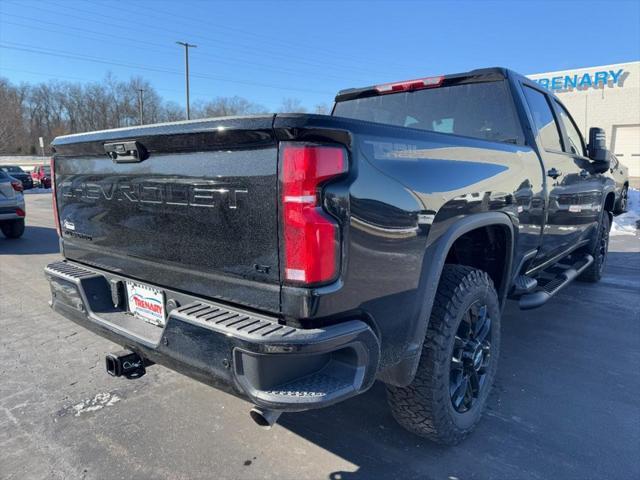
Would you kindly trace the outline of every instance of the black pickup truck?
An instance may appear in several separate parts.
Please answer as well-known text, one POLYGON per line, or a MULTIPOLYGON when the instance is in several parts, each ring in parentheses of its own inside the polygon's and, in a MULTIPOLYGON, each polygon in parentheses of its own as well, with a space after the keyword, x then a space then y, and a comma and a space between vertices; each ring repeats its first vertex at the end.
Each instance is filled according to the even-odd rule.
POLYGON ((555 96, 512 70, 495 68, 340 91, 331 115, 286 114, 201 120, 127 128, 59 137, 53 143, 54 205, 64 260, 46 266, 55 311, 125 348, 105 358, 109 374, 136 378, 155 362, 252 402, 251 416, 261 426, 271 426, 280 414, 328 406, 366 391, 376 379, 386 384, 391 411, 400 424, 415 433, 446 444, 458 443, 478 422, 496 373, 500 346, 501 313, 507 299, 516 299, 524 310, 541 306, 575 278, 598 282, 605 263, 614 197, 614 181, 605 175, 610 159, 602 129, 591 128, 588 146, 565 107, 555 96))

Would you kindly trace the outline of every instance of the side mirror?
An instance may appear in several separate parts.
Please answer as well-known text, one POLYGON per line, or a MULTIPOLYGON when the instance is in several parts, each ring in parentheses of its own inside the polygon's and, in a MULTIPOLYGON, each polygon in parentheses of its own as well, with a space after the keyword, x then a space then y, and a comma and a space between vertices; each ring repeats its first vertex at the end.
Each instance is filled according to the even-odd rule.
POLYGON ((593 162, 596 169, 597 173, 603 173, 609 168, 610 162, 610 153, 606 146, 606 135, 604 129, 596 127, 592 127, 589 131, 589 143, 587 147, 588 149, 589 157, 593 162))

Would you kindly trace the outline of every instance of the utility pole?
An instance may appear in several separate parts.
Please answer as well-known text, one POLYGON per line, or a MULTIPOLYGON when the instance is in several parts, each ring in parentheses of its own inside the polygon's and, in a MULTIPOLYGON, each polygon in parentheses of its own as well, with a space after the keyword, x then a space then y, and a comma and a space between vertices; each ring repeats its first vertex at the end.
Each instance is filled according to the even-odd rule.
POLYGON ((144 110, 143 111, 144 106, 143 99, 143 95, 144 89, 139 88, 141 89, 137 89, 138 91, 139 114, 139 124, 142 125, 144 124, 144 118, 143 114, 144 110))
POLYGON ((39 143, 41 150, 43 162, 43 165, 46 164, 45 156, 44 141, 43 137, 39 137, 39 143))
POLYGON ((185 65, 186 87, 186 115, 188 121, 190 118, 190 111, 189 88, 189 48, 195 48, 198 46, 184 42, 176 41, 176 43, 185 47, 185 65))

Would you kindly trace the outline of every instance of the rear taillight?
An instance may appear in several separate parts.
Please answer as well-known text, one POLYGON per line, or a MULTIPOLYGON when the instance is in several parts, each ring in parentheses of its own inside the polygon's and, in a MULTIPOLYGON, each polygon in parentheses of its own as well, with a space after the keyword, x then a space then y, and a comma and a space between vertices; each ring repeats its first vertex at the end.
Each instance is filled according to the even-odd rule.
POLYGON ((346 172, 348 164, 345 150, 341 147, 309 145, 292 143, 281 143, 281 188, 284 255, 284 277, 287 282, 301 284, 312 284, 325 283, 335 279, 339 271, 340 257, 340 229, 336 221, 321 208, 321 186, 329 180, 346 172))
POLYGON ((16 192, 21 192, 25 189, 24 188, 21 182, 17 180, 12 180, 11 183, 11 185, 16 192))
POLYGON ((17 208, 16 211, 16 215, 20 217, 25 217, 26 215, 25 211, 23 209, 19 208, 17 208))
POLYGON ((380 85, 375 87, 379 94, 384 94, 405 91, 410 91, 437 87, 441 86, 444 80, 444 76, 438 76, 434 77, 429 77, 420 79, 410 80, 380 85))
POLYGON ((61 236, 61 231, 59 218, 58 213, 56 194, 55 179, 55 160, 53 156, 50 161, 51 175, 52 200, 53 214, 55 222, 56 230, 59 236, 61 236))

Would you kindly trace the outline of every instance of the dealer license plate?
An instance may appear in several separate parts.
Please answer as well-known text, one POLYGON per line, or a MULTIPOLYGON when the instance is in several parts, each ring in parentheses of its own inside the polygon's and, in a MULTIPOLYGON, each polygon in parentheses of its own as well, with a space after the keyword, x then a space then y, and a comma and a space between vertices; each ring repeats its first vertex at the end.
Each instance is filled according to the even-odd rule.
POLYGON ((130 282, 126 282, 129 310, 134 315, 154 325, 165 326, 165 312, 164 293, 160 290, 141 284, 130 282))

